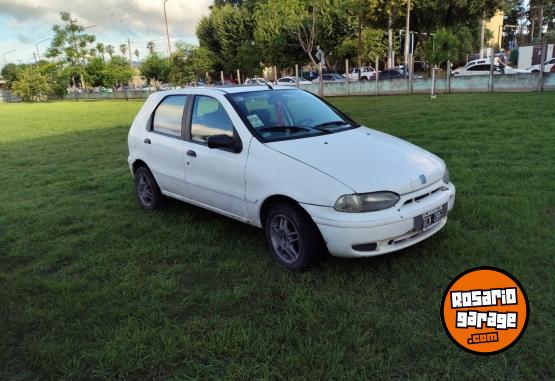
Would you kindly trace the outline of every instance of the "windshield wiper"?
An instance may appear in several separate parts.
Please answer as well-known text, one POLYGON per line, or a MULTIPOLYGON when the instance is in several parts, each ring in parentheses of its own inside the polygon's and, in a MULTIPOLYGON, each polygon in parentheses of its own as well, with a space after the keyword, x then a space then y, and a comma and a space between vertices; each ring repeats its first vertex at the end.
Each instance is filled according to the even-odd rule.
MULTIPOLYGON (((327 126, 335 126, 352 125, 351 123, 341 120, 337 120, 339 121, 331 121, 322 123, 312 127, 318 129, 327 126)), ((330 131, 328 130, 326 129, 326 131, 330 131)))
POLYGON ((257 131, 264 132, 273 132, 271 131, 284 132, 288 131, 291 132, 323 132, 327 134, 334 133, 328 129, 324 128, 305 126, 268 126, 266 127, 262 127, 257 129, 257 131))
POLYGON ((264 127, 261 127, 256 129, 257 131, 266 132, 278 131, 278 132, 287 130, 297 132, 307 131, 311 131, 312 129, 308 127, 292 126, 268 126, 264 127))

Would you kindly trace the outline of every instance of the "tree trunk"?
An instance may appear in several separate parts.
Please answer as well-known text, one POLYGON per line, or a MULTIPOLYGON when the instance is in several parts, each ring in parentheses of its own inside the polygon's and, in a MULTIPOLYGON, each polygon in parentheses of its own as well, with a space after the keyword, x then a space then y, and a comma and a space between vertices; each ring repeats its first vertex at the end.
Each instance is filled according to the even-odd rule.
POLYGON ((389 16, 388 21, 388 53, 387 64, 387 68, 390 69, 394 66, 393 60, 393 36, 392 25, 393 21, 391 16, 389 16))
POLYGON ((322 68, 321 64, 316 62, 312 54, 312 52, 307 52, 312 63, 317 67, 319 78, 319 96, 322 98, 324 98, 324 87, 322 75, 322 68))

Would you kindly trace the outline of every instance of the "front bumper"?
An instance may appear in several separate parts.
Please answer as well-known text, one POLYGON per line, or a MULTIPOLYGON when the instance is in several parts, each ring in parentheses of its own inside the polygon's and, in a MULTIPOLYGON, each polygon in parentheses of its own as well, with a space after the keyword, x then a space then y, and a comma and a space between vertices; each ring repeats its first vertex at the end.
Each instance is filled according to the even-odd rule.
POLYGON ((383 211, 366 213, 347 213, 337 212, 333 208, 306 204, 302 205, 311 216, 317 225, 326 243, 328 249, 332 255, 342 257, 365 257, 381 255, 402 249, 415 244, 429 237, 439 231, 446 224, 447 216, 443 217, 437 224, 424 231, 416 231, 414 218, 447 203, 448 212, 454 208, 456 189, 452 183, 446 185, 440 181, 418 191, 403 195, 395 207, 383 211), (355 250, 352 246, 376 243, 375 250, 355 250))

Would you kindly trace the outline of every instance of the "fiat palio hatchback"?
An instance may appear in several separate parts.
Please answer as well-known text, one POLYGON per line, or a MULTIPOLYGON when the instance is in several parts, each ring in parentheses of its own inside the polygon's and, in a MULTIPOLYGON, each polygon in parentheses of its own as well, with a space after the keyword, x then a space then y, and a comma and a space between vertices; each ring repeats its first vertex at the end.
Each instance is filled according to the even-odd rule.
POLYGON ((142 207, 149 210, 159 207, 163 196, 171 197, 264 229, 269 249, 277 261, 292 271, 308 268, 326 248, 332 255, 343 257, 358 257, 380 255, 405 248, 433 235, 445 225, 448 213, 454 206, 455 186, 451 183, 446 165, 439 157, 405 141, 358 124, 336 108, 308 92, 291 87, 250 86, 246 87, 194 88, 154 93, 148 98, 132 124, 128 138, 129 153, 128 162, 134 177, 137 197, 142 207))

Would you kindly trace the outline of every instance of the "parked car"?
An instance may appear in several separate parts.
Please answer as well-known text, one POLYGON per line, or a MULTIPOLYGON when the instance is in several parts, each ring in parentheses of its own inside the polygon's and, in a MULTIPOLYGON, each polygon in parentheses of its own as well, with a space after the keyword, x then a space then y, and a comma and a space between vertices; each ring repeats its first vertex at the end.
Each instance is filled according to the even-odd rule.
POLYGON ((297 86, 297 83, 301 85, 305 85, 310 84, 313 82, 303 79, 305 78, 292 76, 286 76, 288 77, 283 77, 277 80, 277 84, 279 85, 292 86, 297 86))
POLYGON ((379 73, 378 80, 383 80, 398 79, 402 79, 404 78, 402 74, 396 69, 388 69, 384 70, 381 70, 379 73))
POLYGON ((306 80, 311 81, 318 77, 318 72, 314 70, 308 70, 310 71, 302 72, 301 77, 306 80))
POLYGON ((302 270, 313 264, 326 249, 335 256, 358 257, 381 255, 405 248, 430 237, 444 226, 455 201, 455 187, 450 181, 446 165, 439 157, 400 139, 360 125, 340 111, 311 93, 289 86, 276 86, 272 88, 239 86, 219 88, 193 88, 155 93, 149 96, 133 122, 128 135, 128 163, 135 180, 135 189, 138 201, 145 210, 157 209, 161 204, 163 194, 264 229, 270 252, 279 263, 291 270, 302 270))
MULTIPOLYGON (((555 57, 545 61, 544 66, 544 72, 550 72, 553 67, 555 67, 555 57)), ((540 69, 540 64, 535 64, 537 65, 533 65, 527 68, 530 72, 537 73, 539 73, 540 69)))
POLYGON ((160 85, 160 90, 165 91, 167 90, 171 90, 171 85, 167 83, 165 83, 160 85))
MULTIPOLYGON (((336 73, 330 73, 326 74, 322 74, 323 81, 324 83, 335 82, 346 82, 346 78, 336 73)), ((314 83, 319 83, 320 79, 319 76, 312 81, 314 83)))
POLYGON ((216 86, 234 86, 236 85, 236 81, 224 80, 223 84, 221 81, 215 81, 214 84, 216 86))
POLYGON ((272 85, 271 82, 268 81, 263 78, 260 78, 256 77, 254 78, 249 78, 245 80, 244 84, 247 85, 256 85, 267 86, 268 84, 272 85))
MULTIPOLYGON (((454 70, 452 73, 453 76, 468 76, 485 75, 489 75, 491 67, 491 62, 489 58, 485 59, 480 59, 471 61, 467 63, 464 67, 460 67, 454 70)), ((505 74, 509 75, 518 74, 526 74, 531 72, 528 70, 518 69, 514 69, 506 65, 505 70, 505 74)), ((493 72, 494 75, 500 75, 501 73, 498 65, 494 65, 493 72)))
POLYGON ((350 70, 349 75, 349 79, 355 81, 359 80, 359 71, 360 73, 360 80, 362 81, 369 80, 373 78, 375 74, 375 69, 371 67, 360 67, 362 68, 355 67, 350 70))

